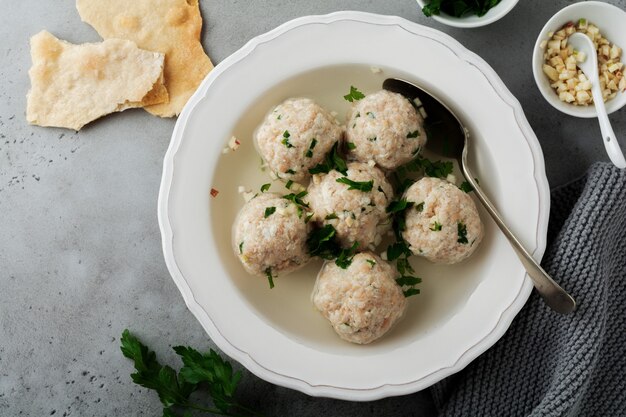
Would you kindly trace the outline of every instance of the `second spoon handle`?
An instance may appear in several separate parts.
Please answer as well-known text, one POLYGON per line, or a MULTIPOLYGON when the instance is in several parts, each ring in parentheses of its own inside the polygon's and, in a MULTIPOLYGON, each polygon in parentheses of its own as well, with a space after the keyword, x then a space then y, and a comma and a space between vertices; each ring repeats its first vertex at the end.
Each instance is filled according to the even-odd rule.
POLYGON ((595 105, 604 145, 611 162, 617 167, 621 169, 626 168, 626 161, 620 147, 609 120, 608 116, 597 77, 592 84, 592 94, 595 105))
POLYGON ((474 177, 468 169, 465 163, 460 163, 465 178, 473 187, 476 195, 511 244, 517 255, 523 264, 535 287, 548 306, 558 313, 570 313, 575 309, 576 305, 575 300, 549 276, 526 250, 518 239, 506 225, 497 210, 475 181, 474 177))

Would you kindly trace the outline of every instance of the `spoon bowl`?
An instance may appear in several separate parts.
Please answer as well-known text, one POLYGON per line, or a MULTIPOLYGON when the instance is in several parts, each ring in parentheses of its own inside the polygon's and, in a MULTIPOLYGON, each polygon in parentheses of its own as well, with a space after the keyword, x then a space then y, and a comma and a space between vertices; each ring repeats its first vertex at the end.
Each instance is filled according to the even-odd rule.
POLYGON ((471 143, 469 131, 460 120, 443 102, 427 91, 409 82, 400 79, 390 78, 383 82, 383 89, 403 95, 418 108, 423 107, 426 113, 425 124, 428 134, 427 149, 437 155, 457 160, 465 180, 473 187, 476 195, 511 244, 531 279, 535 287, 547 305, 555 311, 563 314, 573 312, 576 306, 574 299, 551 278, 532 257, 513 233, 506 225, 502 217, 486 195, 482 190, 469 169, 467 162, 468 149, 471 143))
POLYGON ((580 68, 592 85, 592 92, 593 100, 596 110, 604 144, 608 155, 613 164, 621 169, 626 168, 626 161, 620 147, 609 120, 600 85, 599 77, 597 53, 593 43, 587 36, 581 33, 574 33, 568 37, 568 42, 579 54, 584 53, 586 57, 576 64, 580 68))

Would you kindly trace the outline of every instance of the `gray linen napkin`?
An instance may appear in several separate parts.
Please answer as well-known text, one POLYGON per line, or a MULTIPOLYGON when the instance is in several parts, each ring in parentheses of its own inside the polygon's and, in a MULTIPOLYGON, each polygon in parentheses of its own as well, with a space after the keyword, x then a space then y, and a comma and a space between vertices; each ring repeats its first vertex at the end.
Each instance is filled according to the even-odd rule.
POLYGON ((626 416, 626 173, 606 163, 597 163, 580 179, 552 191, 548 247, 542 263, 545 269, 575 297, 579 307, 572 315, 560 315, 549 310, 534 291, 529 300, 500 341, 461 372, 434 386, 431 391, 440 416, 512 417, 517 416, 602 416, 611 417, 626 416))

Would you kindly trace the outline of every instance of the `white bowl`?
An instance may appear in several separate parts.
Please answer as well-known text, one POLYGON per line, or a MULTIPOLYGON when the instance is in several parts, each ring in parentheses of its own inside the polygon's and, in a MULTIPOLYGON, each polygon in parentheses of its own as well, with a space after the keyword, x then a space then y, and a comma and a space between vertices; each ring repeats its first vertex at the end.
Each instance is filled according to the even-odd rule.
MULTIPOLYGON (((264 380, 311 394, 351 400, 369 400, 419 391, 464 367, 500 339, 529 296, 532 285, 512 248, 483 210, 485 237, 476 253, 466 262, 452 266, 439 266, 417 259, 411 261, 423 279, 422 294, 411 298, 405 319, 376 343, 364 346, 343 342, 310 303, 310 295, 321 262, 313 262, 303 269, 275 280, 276 287, 270 290, 265 279, 247 275, 231 248, 231 226, 244 201, 236 190, 240 184, 255 190, 270 179, 262 170, 250 136, 270 108, 290 96, 310 96, 330 110, 344 115, 349 105, 342 97, 353 85, 367 93, 379 90, 385 77, 403 77, 437 94, 464 120, 474 140, 470 159, 480 183, 526 246, 539 260, 544 252, 550 201, 541 148, 516 100, 488 64, 447 35, 400 18, 356 12, 341 12, 323 16, 310 16, 294 20, 256 38, 219 64, 207 77, 179 116, 165 160, 158 211, 166 264, 187 305, 219 348, 264 380), (243 143, 236 152, 221 154, 232 134, 243 143), (212 187, 220 193, 210 197, 212 187)), ((281 189, 274 183, 272 191, 281 189)))
MULTIPOLYGON (((519 0, 501 0, 499 4, 492 8, 483 16, 470 15, 462 17, 461 18, 452 16, 442 12, 438 15, 431 16, 434 20, 447 25, 460 28, 474 28, 484 26, 492 23, 500 19, 510 12, 519 0)), ((430 3, 430 0, 417 0, 421 10, 421 8, 430 3)))
MULTIPOLYGON (((544 50, 540 47, 541 41, 549 39, 548 32, 555 32, 568 22, 577 22, 580 18, 584 18, 598 27, 602 35, 611 42, 626 50, 626 12, 619 8, 606 3, 595 1, 586 1, 567 6, 555 14, 546 24, 539 34, 533 51, 532 64, 533 72, 536 83, 544 98, 554 107, 564 113, 581 118, 593 118, 598 117, 594 106, 577 106, 561 101, 555 91, 550 85, 550 81, 543 71, 542 67, 544 62, 544 50)), ((609 114, 618 110, 626 104, 626 94, 619 91, 616 97, 606 102, 606 109, 609 114)), ((625 62, 623 54, 621 62, 625 62)))

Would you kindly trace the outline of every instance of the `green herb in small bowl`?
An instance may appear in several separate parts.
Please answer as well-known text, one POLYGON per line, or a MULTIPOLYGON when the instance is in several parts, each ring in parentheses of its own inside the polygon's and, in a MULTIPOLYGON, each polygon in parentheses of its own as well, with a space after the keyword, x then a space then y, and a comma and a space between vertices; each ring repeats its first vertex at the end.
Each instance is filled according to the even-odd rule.
POLYGON ((425 15, 445 24, 456 27, 465 28, 470 28, 482 26, 489 24, 501 18, 505 15, 517 4, 518 0, 416 0, 425 15))

